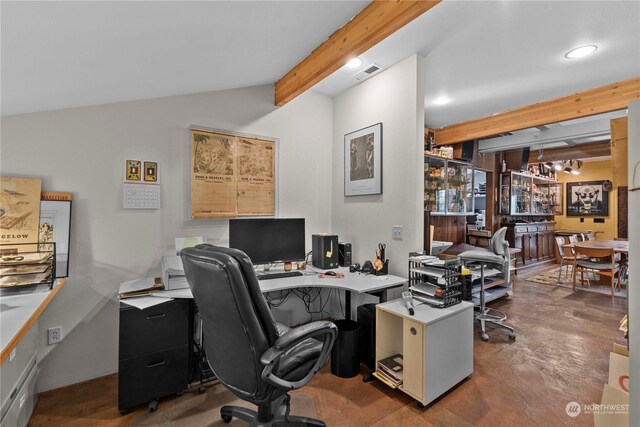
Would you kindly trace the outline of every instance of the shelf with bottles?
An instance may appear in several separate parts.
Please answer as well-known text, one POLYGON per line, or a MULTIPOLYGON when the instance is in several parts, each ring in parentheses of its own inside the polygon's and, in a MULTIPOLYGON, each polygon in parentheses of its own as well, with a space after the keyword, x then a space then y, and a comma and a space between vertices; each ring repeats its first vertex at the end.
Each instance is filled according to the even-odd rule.
POLYGON ((424 197, 424 209, 435 215, 469 215, 473 213, 474 198, 473 193, 473 168, 471 164, 463 162, 429 156, 425 156, 424 197))

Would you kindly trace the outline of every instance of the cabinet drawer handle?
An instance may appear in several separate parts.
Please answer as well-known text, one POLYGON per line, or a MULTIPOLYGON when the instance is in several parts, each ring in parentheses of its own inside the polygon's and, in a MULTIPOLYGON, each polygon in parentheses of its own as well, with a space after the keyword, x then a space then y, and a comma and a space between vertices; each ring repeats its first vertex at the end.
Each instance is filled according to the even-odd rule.
POLYGON ((417 334, 417 330, 413 327, 410 328, 410 332, 412 335, 416 335, 417 334))
POLYGON ((149 320, 160 318, 161 318, 165 317, 165 313, 161 313, 163 314, 151 315, 153 316, 147 316, 146 319, 149 320))
POLYGON ((147 368, 152 368, 164 365, 165 363, 164 359, 163 361, 158 362, 146 365, 147 368))

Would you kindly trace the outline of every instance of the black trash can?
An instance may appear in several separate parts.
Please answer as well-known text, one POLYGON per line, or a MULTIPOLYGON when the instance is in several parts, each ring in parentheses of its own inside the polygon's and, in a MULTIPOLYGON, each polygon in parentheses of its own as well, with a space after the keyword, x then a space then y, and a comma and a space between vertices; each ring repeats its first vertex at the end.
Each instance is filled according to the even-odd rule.
POLYGON ((334 322, 338 329, 338 334, 331 352, 331 372, 335 375, 342 378, 350 378, 358 375, 360 371, 359 367, 360 361, 358 347, 360 328, 359 324, 355 321, 342 319, 334 322))

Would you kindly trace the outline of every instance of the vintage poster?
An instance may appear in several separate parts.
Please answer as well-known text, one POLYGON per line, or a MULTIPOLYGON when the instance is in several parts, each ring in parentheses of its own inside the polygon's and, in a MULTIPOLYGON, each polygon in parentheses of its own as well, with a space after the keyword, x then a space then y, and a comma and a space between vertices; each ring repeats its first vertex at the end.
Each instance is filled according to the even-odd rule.
POLYGON ((0 241, 2 253, 33 251, 37 250, 37 245, 10 246, 17 243, 37 243, 39 226, 40 212, 41 179, 8 177, 2 176, 0 188, 1 193, 0 208, 0 241))
POLYGON ((191 135, 191 219, 208 218, 229 218, 237 216, 237 176, 236 137, 229 135, 197 130, 192 130, 191 135))
POLYGON ((275 143, 271 141, 240 137, 238 137, 238 168, 239 172, 238 179, 238 216, 258 215, 270 216, 275 214, 275 143))

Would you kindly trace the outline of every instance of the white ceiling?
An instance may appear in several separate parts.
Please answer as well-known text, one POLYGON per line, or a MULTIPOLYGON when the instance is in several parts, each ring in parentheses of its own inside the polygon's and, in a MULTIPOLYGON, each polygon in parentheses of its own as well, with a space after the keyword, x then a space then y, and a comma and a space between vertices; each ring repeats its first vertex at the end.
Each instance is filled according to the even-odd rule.
MULTIPOLYGON (((1 2, 1 114, 5 115, 274 83, 367 4, 364 2, 301 1, 297 2, 1 2)), ((446 0, 363 55, 365 66, 373 62, 387 68, 416 52, 426 56, 426 124, 433 128, 484 116, 640 75, 640 1, 545 1, 458 1, 446 0), (599 50, 591 57, 570 61, 563 55, 573 47, 591 43, 599 45, 599 50), (433 106, 433 99, 444 94, 453 100, 445 106, 433 106)), ((357 84, 352 71, 341 69, 313 89, 333 96, 357 84)))
POLYGON ((1 1, 1 103, 2 115, 82 106, 267 84, 273 84, 330 35, 345 24, 368 3, 360 1, 334 2, 301 1, 293 2, 254 1, 250 2, 229 1, 225 2, 149 1, 11 2, 1 1))
MULTIPOLYGON (((626 79, 640 76, 640 1, 457 1, 445 0, 361 56, 365 62, 362 67, 375 63, 387 68, 416 52, 426 57, 425 72, 425 120, 428 127, 436 128, 477 118, 626 79), (571 48, 594 43, 600 47, 592 56, 569 61, 563 57, 571 48), (452 101, 439 107, 433 104, 434 99, 445 95, 452 101)), ((355 84, 354 71, 343 68, 316 86, 315 90, 334 95, 355 84)))

